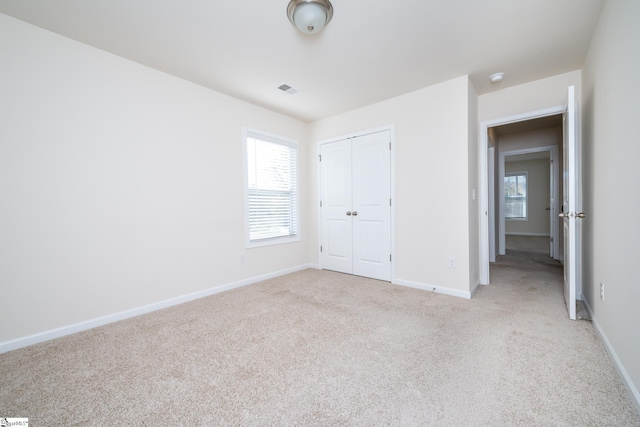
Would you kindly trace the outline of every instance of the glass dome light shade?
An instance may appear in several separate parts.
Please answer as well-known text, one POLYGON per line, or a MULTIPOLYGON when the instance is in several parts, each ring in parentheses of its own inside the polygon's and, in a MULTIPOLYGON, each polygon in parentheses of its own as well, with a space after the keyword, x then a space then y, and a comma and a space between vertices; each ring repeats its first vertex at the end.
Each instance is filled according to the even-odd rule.
POLYGON ((302 33, 313 34, 318 32, 323 28, 327 21, 327 15, 325 9, 317 3, 310 2, 308 3, 303 3, 297 6, 293 14, 293 19, 296 26, 302 33))
POLYGON ((306 34, 314 34, 318 32, 331 21, 333 14, 333 6, 329 0, 290 0, 287 9, 287 15, 291 23, 295 25, 300 31, 306 34))

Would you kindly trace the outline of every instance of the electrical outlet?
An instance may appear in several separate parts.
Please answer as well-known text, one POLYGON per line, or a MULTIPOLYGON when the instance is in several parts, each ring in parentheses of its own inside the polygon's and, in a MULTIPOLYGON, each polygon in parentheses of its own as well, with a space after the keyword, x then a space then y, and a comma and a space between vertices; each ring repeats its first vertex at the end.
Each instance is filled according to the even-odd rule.
POLYGON ((448 267, 451 269, 455 269, 456 267, 456 258, 454 257, 449 257, 448 262, 448 267))
POLYGON ((241 255, 240 256, 240 263, 245 263, 245 255, 243 254, 241 255))
POLYGON ((602 301, 604 301, 604 283, 601 282, 600 285, 600 296, 602 301))

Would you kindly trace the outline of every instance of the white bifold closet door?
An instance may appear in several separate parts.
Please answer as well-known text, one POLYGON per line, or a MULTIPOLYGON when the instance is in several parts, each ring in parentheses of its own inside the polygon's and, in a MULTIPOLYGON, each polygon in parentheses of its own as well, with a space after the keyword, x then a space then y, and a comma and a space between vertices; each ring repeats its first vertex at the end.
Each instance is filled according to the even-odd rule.
POLYGON ((324 144, 320 146, 321 200, 321 267, 326 269, 389 281, 391 277, 391 260, 390 131, 383 131, 324 144))

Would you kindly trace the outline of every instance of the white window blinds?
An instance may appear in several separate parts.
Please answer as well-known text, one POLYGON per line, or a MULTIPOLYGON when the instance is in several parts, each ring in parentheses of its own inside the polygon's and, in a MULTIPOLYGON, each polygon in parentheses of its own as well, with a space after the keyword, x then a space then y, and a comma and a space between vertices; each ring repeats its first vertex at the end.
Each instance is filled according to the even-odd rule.
POLYGON ((297 148, 294 142, 279 141, 252 132, 247 134, 246 139, 247 186, 249 243, 263 242, 272 239, 296 237, 298 233, 297 214, 298 210, 297 191, 297 148))
POLYGON ((504 178, 504 190, 505 202, 504 206, 505 210, 505 218, 510 219, 527 219, 527 172, 522 173, 518 173, 506 175, 504 178))

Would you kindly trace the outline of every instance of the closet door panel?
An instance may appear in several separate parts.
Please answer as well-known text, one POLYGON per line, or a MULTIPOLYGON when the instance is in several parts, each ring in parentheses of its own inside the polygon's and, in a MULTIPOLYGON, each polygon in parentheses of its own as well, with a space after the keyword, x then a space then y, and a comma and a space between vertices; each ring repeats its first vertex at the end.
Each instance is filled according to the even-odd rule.
POLYGON ((352 273, 352 246, 353 226, 351 216, 352 197, 351 144, 349 139, 328 144, 321 145, 321 200, 322 204, 321 241, 321 264, 322 268, 347 273, 352 273))
POLYGON ((353 211, 358 214, 353 216, 353 274, 384 280, 390 280, 390 245, 390 145, 390 131, 386 131, 352 138, 353 211))

